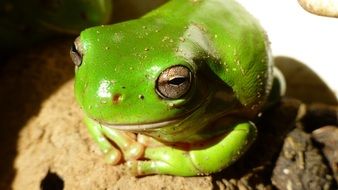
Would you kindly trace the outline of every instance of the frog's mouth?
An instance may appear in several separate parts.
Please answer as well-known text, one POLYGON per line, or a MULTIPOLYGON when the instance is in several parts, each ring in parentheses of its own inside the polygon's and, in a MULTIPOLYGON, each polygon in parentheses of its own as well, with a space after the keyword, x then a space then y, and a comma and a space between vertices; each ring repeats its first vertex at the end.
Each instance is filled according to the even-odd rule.
POLYGON ((188 112, 177 117, 165 120, 152 122, 148 123, 139 123, 115 124, 98 122, 100 123, 104 126, 114 129, 125 131, 136 132, 141 132, 145 130, 162 128, 165 127, 176 125, 179 125, 187 119, 188 119, 195 114, 198 109, 202 106, 205 105, 205 102, 203 102, 188 112))
POLYGON ((131 124, 103 124, 104 126, 115 129, 126 131, 131 131, 135 132, 152 129, 160 128, 176 124, 182 121, 187 117, 184 117, 180 118, 164 121, 149 123, 131 124))
POLYGON ((114 129, 120 130, 123 131, 137 132, 141 132, 146 130, 155 129, 171 126, 175 125, 179 125, 183 122, 191 117, 196 114, 200 108, 206 106, 210 100, 211 98, 211 93, 209 93, 204 100, 197 105, 189 111, 177 117, 168 119, 169 120, 163 120, 147 123, 138 123, 118 124, 104 123, 98 122, 100 123, 104 126, 114 129))

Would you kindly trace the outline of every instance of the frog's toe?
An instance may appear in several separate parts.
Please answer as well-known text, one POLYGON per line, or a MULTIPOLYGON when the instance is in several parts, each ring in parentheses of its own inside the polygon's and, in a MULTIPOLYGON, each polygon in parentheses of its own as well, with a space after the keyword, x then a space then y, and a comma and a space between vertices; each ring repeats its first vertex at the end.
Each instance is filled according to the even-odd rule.
POLYGON ((180 170, 180 168, 178 168, 167 163, 163 161, 156 161, 150 160, 146 160, 144 161, 129 161, 127 162, 127 166, 129 169, 132 175, 136 176, 140 176, 156 174, 163 174, 178 175, 182 175, 181 171, 182 172, 186 172, 184 170, 180 170))
POLYGON ((132 175, 137 176, 149 175, 153 174, 157 174, 161 173, 158 171, 161 170, 160 168, 168 167, 164 165, 166 165, 166 163, 158 161, 128 161, 126 164, 130 171, 132 175))
POLYGON ((192 176, 199 175, 199 172, 195 169, 193 165, 186 165, 183 167, 178 166, 164 161, 154 160, 143 160, 145 161, 136 160, 134 161, 129 161, 127 162, 127 166, 129 169, 132 175, 136 176, 140 176, 156 174, 174 175, 179 176, 192 176))
POLYGON ((112 147, 111 150, 106 152, 105 155, 105 159, 107 163, 114 165, 118 164, 122 159, 122 155, 120 151, 112 147))
POLYGON ((144 149, 145 149, 143 145, 139 143, 135 142, 129 144, 127 144, 129 145, 122 149, 124 155, 124 159, 127 160, 136 160, 142 157, 144 153, 144 149))
POLYGON ((166 146, 160 146, 156 147, 146 147, 144 156, 144 160, 127 161, 127 165, 131 171, 132 174, 138 176, 156 174, 165 174, 183 176, 194 176, 200 173, 191 160, 190 156, 189 156, 188 152, 170 147, 166 146))
POLYGON ((102 127, 101 129, 104 135, 109 139, 114 142, 115 145, 122 151, 124 160, 134 160, 138 159, 142 157, 144 153, 144 145, 138 142, 137 143, 136 137, 133 133, 121 131, 107 127, 102 127))

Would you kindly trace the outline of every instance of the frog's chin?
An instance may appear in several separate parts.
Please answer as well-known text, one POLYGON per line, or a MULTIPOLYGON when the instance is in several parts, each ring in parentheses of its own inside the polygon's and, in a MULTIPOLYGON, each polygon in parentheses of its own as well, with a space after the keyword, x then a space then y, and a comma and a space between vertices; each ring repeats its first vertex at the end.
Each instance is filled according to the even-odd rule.
POLYGON ((161 128, 179 123, 183 119, 174 119, 170 120, 164 121, 149 123, 131 124, 108 124, 106 123, 101 125, 103 125, 110 128, 124 131, 128 131, 137 132, 152 129, 161 128))

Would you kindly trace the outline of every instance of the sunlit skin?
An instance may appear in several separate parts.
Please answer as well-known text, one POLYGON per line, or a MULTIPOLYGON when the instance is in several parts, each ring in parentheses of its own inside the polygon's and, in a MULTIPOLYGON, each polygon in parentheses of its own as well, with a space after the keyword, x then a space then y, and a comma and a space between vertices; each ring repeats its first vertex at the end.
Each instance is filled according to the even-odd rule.
POLYGON ((105 155, 107 161, 113 164, 125 163, 134 175, 166 174, 184 176, 204 175, 220 171, 235 162, 250 146, 255 139, 257 131, 253 122, 259 113, 278 100, 282 94, 283 78, 273 66, 268 41, 264 31, 255 19, 233 0, 173 0, 163 6, 138 19, 112 25, 95 27, 84 30, 75 41, 71 51, 71 56, 76 66, 75 89, 76 98, 85 114, 85 122, 92 137, 105 155))

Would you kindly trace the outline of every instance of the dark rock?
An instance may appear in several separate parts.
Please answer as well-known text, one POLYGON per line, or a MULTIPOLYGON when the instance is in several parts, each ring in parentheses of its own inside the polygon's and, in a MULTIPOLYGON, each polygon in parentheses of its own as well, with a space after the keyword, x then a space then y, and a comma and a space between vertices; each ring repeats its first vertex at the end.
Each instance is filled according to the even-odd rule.
POLYGON ((327 190, 333 189, 335 185, 333 178, 328 167, 325 163, 325 160, 318 149, 314 146, 311 140, 311 135, 303 132, 300 128, 295 128, 285 139, 284 145, 279 157, 276 163, 276 166, 273 171, 272 182, 278 189, 283 190, 297 189, 298 190, 314 190, 318 189, 327 190))

